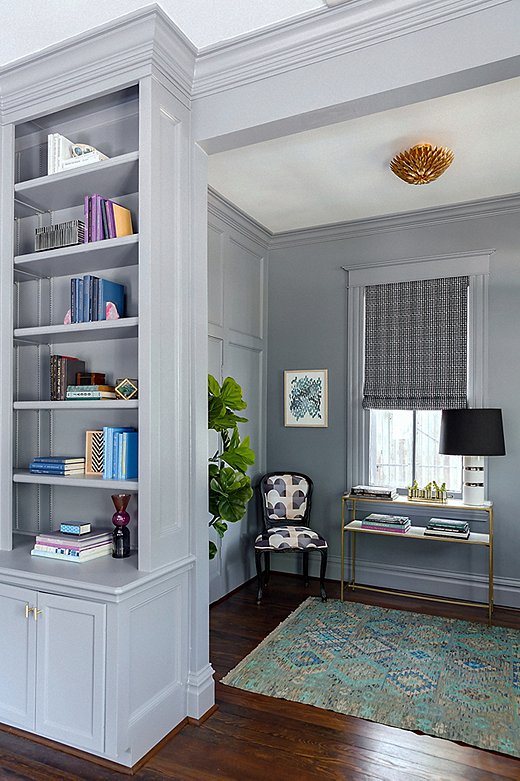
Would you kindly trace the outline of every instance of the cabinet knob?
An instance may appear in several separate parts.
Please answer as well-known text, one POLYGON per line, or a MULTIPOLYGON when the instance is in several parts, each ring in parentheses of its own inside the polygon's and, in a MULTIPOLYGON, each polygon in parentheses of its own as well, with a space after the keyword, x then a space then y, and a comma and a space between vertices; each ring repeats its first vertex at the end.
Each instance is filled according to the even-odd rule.
POLYGON ((35 609, 29 606, 31 605, 27 604, 25 606, 25 618, 27 619, 29 618, 29 614, 35 609))
POLYGON ((43 612, 35 607, 32 608, 34 619, 36 622, 38 619, 38 615, 42 613, 43 612))

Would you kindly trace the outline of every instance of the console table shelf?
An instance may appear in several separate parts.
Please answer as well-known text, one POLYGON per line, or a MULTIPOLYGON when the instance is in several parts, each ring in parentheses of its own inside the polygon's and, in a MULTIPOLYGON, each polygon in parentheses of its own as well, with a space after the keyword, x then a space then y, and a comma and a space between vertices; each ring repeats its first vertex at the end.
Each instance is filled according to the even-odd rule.
POLYGON ((343 495, 342 500, 341 580, 341 600, 344 600, 345 574, 345 543, 346 535, 350 535, 349 557, 350 576, 346 583, 347 590, 361 589, 425 599, 453 604, 486 607, 490 624, 493 610, 493 504, 489 502, 476 506, 463 504, 461 500, 450 500, 446 503, 415 501, 402 497, 393 500, 349 495, 343 495), (478 603, 437 596, 417 595, 410 592, 403 592, 366 585, 356 584, 356 539, 359 534, 374 535, 397 538, 399 540, 421 540, 429 542, 436 542, 483 546, 488 548, 489 553, 488 580, 488 602, 478 603), (411 526, 405 534, 376 529, 362 529, 362 521, 356 518, 357 505, 366 503, 393 506, 400 506, 401 510, 405 506, 416 508, 436 508, 436 510, 450 510, 459 513, 471 511, 484 512, 488 514, 488 533, 479 533, 471 532, 468 539, 459 539, 452 537, 432 536, 424 534, 425 526, 411 526))

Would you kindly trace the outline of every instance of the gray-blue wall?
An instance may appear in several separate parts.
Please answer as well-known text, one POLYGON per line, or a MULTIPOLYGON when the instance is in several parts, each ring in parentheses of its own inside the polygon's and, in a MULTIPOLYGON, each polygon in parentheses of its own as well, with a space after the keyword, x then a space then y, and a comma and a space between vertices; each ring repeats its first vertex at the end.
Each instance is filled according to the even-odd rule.
MULTIPOLYGON (((505 208, 489 216, 447 219, 445 209, 432 214, 418 225, 407 219, 376 223, 373 233, 361 225, 357 237, 332 230, 330 240, 316 240, 311 231, 274 240, 270 256, 269 283, 267 469, 299 469, 310 475, 315 483, 313 523, 330 540, 330 577, 340 577, 340 498, 346 486, 346 302, 345 275, 340 266, 495 248, 490 265, 487 400, 485 405, 503 408, 507 457, 489 459, 489 498, 495 502, 495 596, 498 603, 520 606, 520 513, 518 509, 520 434, 519 388, 520 382, 520 223, 517 203, 509 214, 505 208), (283 425, 283 369, 314 369, 329 369, 329 426, 323 429, 287 428, 283 425)), ((442 543, 366 538, 360 544, 361 571, 377 583, 474 599, 486 599, 486 549, 442 543)), ((274 556, 273 568, 294 570, 294 561, 284 556, 274 556)), ((484 532, 477 521, 474 529, 484 532)))

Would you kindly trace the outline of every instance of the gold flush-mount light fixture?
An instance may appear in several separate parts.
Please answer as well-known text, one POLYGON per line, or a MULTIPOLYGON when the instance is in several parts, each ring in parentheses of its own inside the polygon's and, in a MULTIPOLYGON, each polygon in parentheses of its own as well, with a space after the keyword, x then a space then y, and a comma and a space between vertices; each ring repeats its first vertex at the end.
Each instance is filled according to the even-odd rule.
POLYGON ((427 143, 422 143, 400 153, 391 160, 390 167, 394 174, 407 183, 417 185, 430 183, 442 175, 452 163, 454 158, 453 151, 445 147, 437 147, 427 143))

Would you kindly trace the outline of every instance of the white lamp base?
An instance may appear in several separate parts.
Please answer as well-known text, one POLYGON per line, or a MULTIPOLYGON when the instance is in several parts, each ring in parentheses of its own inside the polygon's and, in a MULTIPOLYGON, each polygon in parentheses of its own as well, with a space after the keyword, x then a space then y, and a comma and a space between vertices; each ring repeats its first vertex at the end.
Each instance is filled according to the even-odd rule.
POLYGON ((483 505, 485 499, 484 492, 484 457, 480 456, 463 456, 463 503, 469 505, 483 505))

